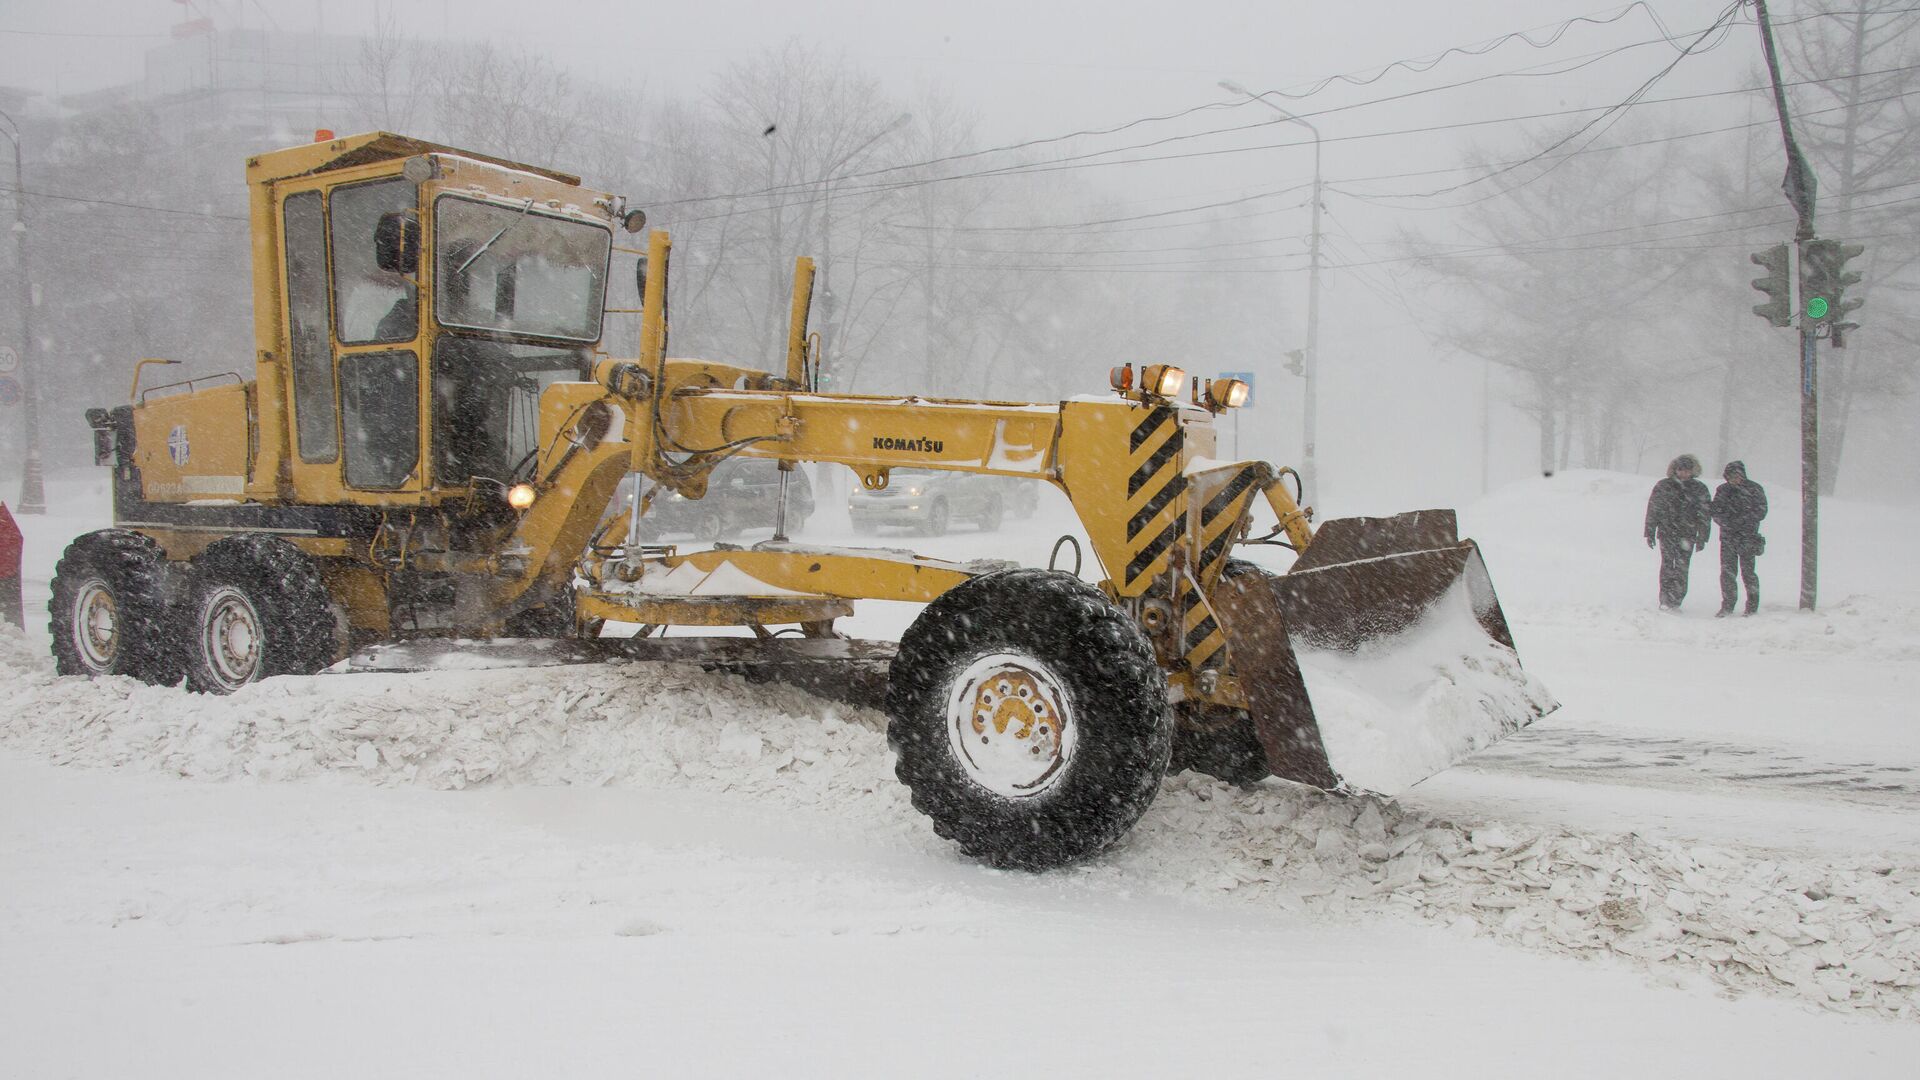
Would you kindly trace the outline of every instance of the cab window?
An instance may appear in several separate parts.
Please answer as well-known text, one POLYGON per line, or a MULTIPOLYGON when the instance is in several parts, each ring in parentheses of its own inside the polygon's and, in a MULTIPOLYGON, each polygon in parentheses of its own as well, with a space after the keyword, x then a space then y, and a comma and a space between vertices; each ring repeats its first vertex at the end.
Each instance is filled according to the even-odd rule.
POLYGON ((319 192, 301 192, 286 198, 283 208, 287 308, 289 320, 289 352, 299 457, 302 461, 314 463, 334 461, 338 453, 336 403, 331 344, 328 333, 328 302, 325 221, 319 192))
POLYGON ((347 485, 358 488, 393 489, 403 486, 418 462, 419 401, 418 360, 412 351, 358 352, 341 357, 340 380, 348 440, 344 474, 347 485))
POLYGON ((378 268, 374 240, 377 225, 383 214, 416 209, 418 196, 414 184, 403 177, 336 188, 329 196, 334 276, 334 306, 337 339, 344 345, 412 341, 418 333, 417 289, 404 275, 378 268))

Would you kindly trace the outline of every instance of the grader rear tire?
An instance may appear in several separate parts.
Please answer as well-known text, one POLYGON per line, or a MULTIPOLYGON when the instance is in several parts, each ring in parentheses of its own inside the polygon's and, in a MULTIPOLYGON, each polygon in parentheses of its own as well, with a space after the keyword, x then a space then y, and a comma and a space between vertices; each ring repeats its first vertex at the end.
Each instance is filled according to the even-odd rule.
POLYGON ((187 650, 187 688, 204 693, 229 694, 249 683, 274 675, 311 675, 333 663, 341 651, 339 629, 324 580, 311 559, 283 539, 262 534, 241 534, 216 541, 194 560, 194 581, 187 610, 190 634, 187 650))
POLYGON ((1023 569, 984 574, 952 589, 930 604, 905 634, 891 669, 888 694, 889 740, 897 756, 896 773, 939 835, 954 840, 966 854, 996 867, 1043 871, 1092 856, 1118 841, 1148 808, 1166 771, 1173 733, 1165 680, 1143 631, 1099 592, 1068 573, 1023 569))
POLYGON ((148 537, 128 531, 111 529, 86 534, 72 541, 57 564, 48 605, 50 634, 58 673, 65 675, 128 675, 156 685, 174 685, 181 679, 181 662, 169 627, 165 561, 157 545, 148 537))

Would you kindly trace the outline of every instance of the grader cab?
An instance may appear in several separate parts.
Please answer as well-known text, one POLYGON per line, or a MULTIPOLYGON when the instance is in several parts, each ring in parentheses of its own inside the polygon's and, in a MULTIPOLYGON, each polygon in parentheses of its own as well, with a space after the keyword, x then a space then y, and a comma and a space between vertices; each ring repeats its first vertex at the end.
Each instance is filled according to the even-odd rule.
MULTIPOLYGON (((1292 471, 1259 462, 1215 462, 1214 416, 1242 403, 1244 384, 1192 379, 1172 365, 1115 368, 1111 396, 1040 404, 819 393, 808 345, 812 263, 798 261, 785 372, 667 356, 668 236, 652 232, 644 267, 638 356, 619 360, 602 352, 604 301, 615 230, 641 231, 644 215, 568 175, 377 132, 264 154, 250 161, 257 352, 250 372, 140 389, 130 405, 88 411, 101 463, 113 465, 116 527, 75 539, 58 567, 50 607, 55 655, 63 674, 124 675, 223 694, 270 675, 318 673, 357 649, 425 639, 597 639, 609 623, 636 625, 641 646, 668 627, 750 627, 754 639, 726 638, 729 656, 758 649, 823 659, 890 654, 884 697, 900 776, 939 833, 992 864, 1041 869, 1088 856, 1118 840, 1147 809, 1170 762, 1247 784, 1271 775, 1335 790, 1399 791, 1553 708, 1521 666, 1483 563, 1445 510, 1314 525, 1287 487, 1292 471), (812 547, 786 539, 688 552, 639 541, 655 494, 702 498, 715 466, 737 456, 846 465, 877 491, 897 468, 956 470, 1050 482, 1070 498, 1101 576, 934 559, 896 550, 812 547), (859 600, 926 604, 898 646, 846 643, 834 626, 859 600), (1235 545, 1260 540, 1295 550, 1293 569, 1278 575, 1233 558, 1235 545), (634 484, 628 512, 606 513, 623 481, 634 484), (1257 507, 1274 521, 1254 536, 1257 507)), ((660 658, 699 658, 683 635, 660 658)))

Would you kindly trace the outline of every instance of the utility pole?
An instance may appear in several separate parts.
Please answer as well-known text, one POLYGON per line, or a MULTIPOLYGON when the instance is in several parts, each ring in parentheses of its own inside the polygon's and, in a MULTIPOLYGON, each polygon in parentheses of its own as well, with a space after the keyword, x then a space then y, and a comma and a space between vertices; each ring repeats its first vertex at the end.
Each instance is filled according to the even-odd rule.
MULTIPOLYGON (((1816 607, 1818 514, 1818 427, 1817 328, 1804 311, 1795 310, 1800 338, 1802 547, 1799 609, 1811 611, 1816 607)), ((1787 168, 1782 188, 1798 219, 1795 237, 1796 263, 1803 264, 1806 246, 1815 236, 1816 178, 1794 139, 1770 22, 1765 0, 1753 0, 1787 157, 1787 168)), ((1798 284, 1797 266, 1792 280, 1798 284)))
POLYGON ((1317 127, 1231 80, 1222 80, 1217 84, 1227 91, 1245 96, 1279 113, 1288 121, 1307 128, 1314 139, 1314 173, 1312 192, 1307 328, 1307 338, 1302 365, 1303 391, 1303 456, 1300 470, 1303 505, 1312 506, 1317 500, 1318 480, 1316 461, 1317 392, 1317 344, 1321 259, 1323 182, 1322 163, 1322 139, 1317 127))
POLYGON ((1316 461, 1317 391, 1317 347, 1322 238, 1322 194, 1321 139, 1318 130, 1305 121, 1295 118, 1313 133, 1315 153, 1312 198, 1307 336, 1303 366, 1303 500, 1308 507, 1317 504, 1318 476, 1316 461))
POLYGON ((18 312, 20 365, 23 385, 23 429, 26 446, 20 497, 16 510, 22 514, 44 514, 46 510, 38 412, 38 367, 32 315, 34 299, 25 220, 22 141, 19 125, 10 115, 0 112, 11 131, 0 130, 11 143, 14 156, 14 220, 12 226, 18 287, 18 312))

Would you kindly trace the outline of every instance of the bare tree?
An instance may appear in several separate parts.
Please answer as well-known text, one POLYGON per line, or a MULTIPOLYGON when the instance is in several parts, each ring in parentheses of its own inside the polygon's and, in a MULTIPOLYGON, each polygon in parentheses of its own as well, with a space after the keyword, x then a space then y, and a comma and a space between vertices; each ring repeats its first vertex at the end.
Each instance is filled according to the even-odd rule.
POLYGON ((1845 350, 1822 350, 1820 491, 1830 495, 1835 489, 1851 421, 1859 409, 1904 401, 1915 370, 1913 340, 1917 329, 1910 311, 1920 262, 1920 243, 1887 227, 1911 216, 1899 189, 1920 180, 1920 120, 1911 96, 1920 86, 1920 22, 1911 5, 1890 0, 1810 0, 1812 16, 1791 23, 1783 40, 1784 61, 1795 82, 1796 120, 1821 182, 1819 228, 1823 235, 1860 239, 1869 250, 1856 264, 1865 279, 1848 294, 1865 299, 1861 332, 1849 336, 1845 350))
POLYGON ((1539 468, 1548 472, 1571 465, 1577 432, 1582 465, 1612 466, 1638 426, 1683 427, 1672 387, 1709 377, 1720 369, 1675 318, 1684 312, 1658 301, 1682 288, 1699 265, 1699 252, 1664 250, 1633 234, 1637 226, 1673 217, 1686 196, 1672 188, 1672 151, 1655 158, 1629 163, 1603 156, 1568 157, 1544 163, 1513 179, 1504 195, 1465 202, 1456 219, 1464 244, 1443 245, 1410 236, 1406 244, 1453 301, 1447 307, 1461 313, 1441 335, 1449 347, 1508 368, 1519 376, 1524 390, 1515 404, 1539 424, 1539 468))
POLYGON ((354 62, 328 73, 328 84, 356 110, 356 127, 398 132, 416 131, 427 47, 423 42, 400 31, 393 5, 375 2, 371 32, 361 39, 354 62))

